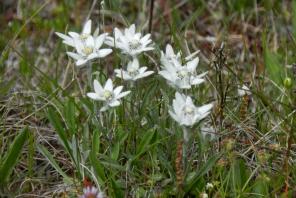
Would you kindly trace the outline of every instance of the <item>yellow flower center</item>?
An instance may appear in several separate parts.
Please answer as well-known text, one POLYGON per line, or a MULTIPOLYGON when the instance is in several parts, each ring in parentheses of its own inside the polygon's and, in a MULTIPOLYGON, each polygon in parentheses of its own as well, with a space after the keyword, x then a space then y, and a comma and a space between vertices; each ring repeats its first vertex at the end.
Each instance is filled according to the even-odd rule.
POLYGON ((106 90, 104 92, 104 97, 106 100, 110 100, 112 97, 112 93, 110 91, 106 90))
POLYGON ((89 55, 93 52, 93 48, 91 47, 87 47, 83 48, 82 52, 87 55, 89 55))
POLYGON ((135 68, 128 68, 128 71, 127 71, 129 75, 134 76, 138 74, 138 70, 135 68))
POLYGON ((139 48, 141 45, 141 43, 137 40, 132 40, 134 41, 129 41, 128 43, 129 47, 131 50, 135 50, 139 48))
POLYGON ((184 78, 188 76, 188 72, 185 70, 181 70, 177 72, 177 76, 180 78, 184 78))
POLYGON ((186 106, 184 110, 185 114, 193 114, 194 110, 192 107, 186 106))

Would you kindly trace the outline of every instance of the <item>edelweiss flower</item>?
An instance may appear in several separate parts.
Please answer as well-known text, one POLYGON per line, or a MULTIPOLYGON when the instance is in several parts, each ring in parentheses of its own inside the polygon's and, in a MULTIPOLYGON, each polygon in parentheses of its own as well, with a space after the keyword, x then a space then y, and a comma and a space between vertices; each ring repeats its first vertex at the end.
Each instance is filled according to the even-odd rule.
POLYGON ((87 96, 94 100, 103 101, 104 103, 103 107, 99 110, 101 111, 105 111, 111 107, 115 107, 120 105, 120 99, 130 93, 130 91, 126 91, 121 93, 123 86, 116 87, 114 90, 113 84, 111 79, 108 79, 104 87, 104 89, 101 85, 97 80, 94 80, 94 91, 96 92, 87 93, 87 96))
POLYGON ((153 73, 155 72, 151 71, 146 71, 147 69, 147 67, 141 67, 139 66, 139 62, 137 58, 134 58, 133 61, 130 61, 127 66, 127 70, 126 71, 121 69, 115 69, 114 71, 116 74, 116 76, 125 80, 128 80, 135 81, 138 79, 143 78, 152 74, 153 73))
POLYGON ((190 89, 192 85, 197 85, 205 81, 202 77, 204 77, 207 73, 207 72, 197 75, 196 71, 196 67, 197 67, 199 62, 199 58, 197 57, 192 60, 187 62, 185 65, 181 65, 181 64, 178 60, 174 59, 172 59, 172 61, 174 63, 166 62, 162 67, 163 70, 159 71, 159 74, 165 78, 171 86, 181 89, 190 89))
POLYGON ((70 46, 75 47, 75 43, 74 40, 76 40, 85 41, 90 35, 91 37, 91 20, 88 20, 85 24, 84 26, 81 34, 74 32, 70 32, 68 33, 70 36, 57 32, 55 32, 59 37, 63 39, 63 43, 70 46))
POLYGON ((104 57, 108 55, 112 52, 112 49, 100 49, 107 35, 106 34, 102 34, 97 37, 90 36, 84 41, 82 41, 78 39, 74 39, 75 46, 77 53, 69 52, 66 53, 71 57, 76 60, 76 64, 77 66, 81 66, 91 60, 104 57))
POLYGON ((98 192, 100 191, 96 188, 92 186, 89 186, 83 189, 83 195, 79 197, 82 198, 103 198, 104 196, 105 195, 101 192, 98 192))
MULTIPOLYGON (((162 65, 170 64, 174 64, 175 62, 176 61, 180 63, 181 63, 181 54, 180 50, 176 55, 171 45, 167 43, 165 53, 162 50, 161 53, 161 57, 160 62, 161 60, 162 65)), ((193 53, 188 55, 189 56, 185 57, 185 61, 189 61, 196 57, 196 56, 199 51, 197 51, 193 53)))
POLYGON ((179 52, 176 54, 175 54, 173 49, 171 45, 169 44, 167 44, 166 47, 165 54, 162 50, 161 52, 161 56, 160 60, 162 64, 162 65, 173 64, 174 64, 175 61, 173 60, 178 60, 176 61, 181 62, 181 52, 179 52))
POLYGON ((114 38, 110 37, 107 38, 105 43, 110 46, 115 47, 121 50, 123 54, 127 54, 133 57, 134 57, 141 53, 145 51, 149 51, 155 49, 151 46, 152 40, 150 39, 151 35, 152 34, 146 34, 146 35, 142 37, 142 34, 138 32, 137 34, 135 26, 133 23, 129 28, 126 28, 123 33, 120 30, 116 28, 114 30, 114 38))
POLYGON ((210 109, 214 106, 211 104, 204 105, 200 107, 196 107, 193 103, 191 98, 190 97, 180 93, 176 92, 175 97, 173 101, 172 110, 169 111, 169 113, 174 120, 178 122, 181 126, 192 126, 207 116, 210 112, 210 109))

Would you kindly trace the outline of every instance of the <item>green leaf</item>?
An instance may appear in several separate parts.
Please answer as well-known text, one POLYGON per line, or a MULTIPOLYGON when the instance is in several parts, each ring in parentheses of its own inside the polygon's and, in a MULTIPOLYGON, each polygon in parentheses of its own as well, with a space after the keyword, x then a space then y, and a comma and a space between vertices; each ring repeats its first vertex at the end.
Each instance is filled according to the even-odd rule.
POLYGON ((1 163, 0 170, 0 183, 4 184, 8 180, 11 173, 12 173, 13 169, 19 160, 20 159, 19 157, 21 153, 23 147, 25 143, 28 136, 29 130, 26 128, 22 130, 15 138, 5 157, 4 158, 3 163, 1 163))
POLYGON ((268 180, 266 180, 265 175, 259 175, 256 179, 254 183, 254 185, 252 191, 255 194, 257 194, 253 197, 268 197, 269 193, 268 194, 269 188, 268 190, 269 183, 268 185, 268 180))
POLYGON ((294 0, 292 2, 292 23, 293 31, 293 35, 296 39, 296 1, 294 0))
POLYGON ((139 156, 143 154, 146 150, 147 149, 149 144, 150 144, 150 142, 152 139, 155 133, 155 131, 148 131, 142 138, 138 148, 137 149, 137 156, 139 156))
POLYGON ((70 98, 65 107, 65 117, 67 124, 69 130, 71 134, 75 134, 76 132, 75 114, 75 105, 74 100, 70 98))
POLYGON ((263 34, 264 50, 264 60, 265 66, 271 80, 275 82, 277 85, 282 84, 284 76, 284 67, 280 60, 280 58, 278 54, 271 52, 268 45, 266 41, 267 41, 264 35, 263 34))
POLYGON ((96 175, 98 181, 102 184, 103 184, 106 179, 104 171, 104 167, 103 166, 97 158, 97 154, 99 153, 100 143, 100 135, 98 131, 96 130, 95 129, 92 141, 92 147, 89 158, 92 166, 96 175))
POLYGON ((111 178, 112 190, 114 194, 113 198, 114 197, 115 197, 119 198, 124 197, 124 194, 122 190, 116 181, 113 181, 115 180, 111 178))
POLYGON ((119 131, 118 129, 118 134, 116 138, 117 141, 114 142, 116 142, 114 146, 113 145, 111 153, 111 157, 113 160, 117 160, 119 156, 120 149, 124 142, 128 136, 128 133, 125 131, 121 129, 119 131))
POLYGON ((40 145, 37 145, 38 149, 42 155, 44 155, 55 170, 62 176, 63 176, 64 179, 66 183, 71 184, 72 182, 71 183, 71 178, 66 175, 66 174, 60 167, 54 159, 52 155, 50 153, 44 146, 40 145))
POLYGON ((232 185, 234 189, 235 192, 240 192, 244 185, 248 180, 249 176, 249 172, 247 166, 246 168, 245 162, 241 159, 237 159, 233 161, 231 169, 232 177, 231 175, 232 181, 232 185))
POLYGON ((222 154, 221 153, 213 156, 202 166, 200 168, 196 174, 190 178, 188 182, 186 182, 185 187, 185 192, 188 192, 193 188, 198 185, 198 182, 201 177, 210 171, 222 154))
POLYGON ((49 108, 48 111, 48 117, 51 123, 54 127, 55 128, 57 133, 59 137, 59 139, 65 148, 67 152, 68 152, 72 159, 75 159, 73 155, 72 149, 71 148, 67 139, 66 132, 63 126, 61 121, 60 120, 59 115, 55 112, 53 108, 49 108))

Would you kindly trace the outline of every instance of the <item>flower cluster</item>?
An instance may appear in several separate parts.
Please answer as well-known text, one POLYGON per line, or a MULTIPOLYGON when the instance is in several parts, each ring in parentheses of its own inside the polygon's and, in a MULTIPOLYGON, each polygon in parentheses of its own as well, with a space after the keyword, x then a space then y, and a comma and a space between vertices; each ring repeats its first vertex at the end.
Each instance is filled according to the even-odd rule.
POLYGON ((203 78, 207 73, 207 72, 198 75, 196 71, 199 62, 199 58, 195 57, 197 53, 197 52, 190 55, 185 58, 185 62, 186 63, 182 64, 181 59, 181 53, 175 54, 170 44, 169 46, 169 43, 166 47, 166 52, 161 54, 161 58, 162 70, 158 72, 162 76, 167 80, 169 85, 176 88, 181 89, 190 89, 193 85, 197 85, 205 81, 203 78))
MULTIPOLYGON (((140 32, 136 32, 136 28, 134 24, 122 31, 117 28, 114 29, 114 37, 110 36, 106 33, 98 34, 99 30, 98 27, 94 35, 91 34, 91 20, 88 20, 83 27, 82 33, 70 32, 67 35, 57 32, 56 33, 59 37, 63 39, 63 43, 75 48, 75 52, 67 52, 68 56, 76 60, 76 66, 82 66, 89 62, 98 58, 102 58, 110 54, 114 50, 107 48, 101 48, 105 44, 110 47, 118 48, 124 55, 128 55, 128 57, 132 59, 127 63, 127 68, 115 69, 114 71, 117 77, 127 81, 134 81, 149 76, 155 72, 146 70, 149 69, 145 66, 140 67, 138 56, 143 52, 149 51, 154 49, 152 45, 151 35, 147 34, 143 36, 140 32)), ((99 81, 95 80, 93 84, 94 88, 94 92, 87 93, 87 96, 93 100, 102 101, 103 105, 99 111, 105 111, 112 107, 120 106, 120 99, 131 93, 128 91, 122 92, 124 86, 119 86, 114 88, 112 80, 109 78, 106 82, 103 88, 99 81)))
POLYGON ((91 20, 88 20, 85 24, 83 28, 82 33, 70 32, 66 35, 61 33, 56 32, 57 35, 63 39, 63 43, 70 46, 75 48, 76 52, 67 52, 68 56, 72 57, 76 61, 76 65, 78 66, 82 66, 86 64, 86 63, 98 58, 102 58, 108 55, 112 52, 112 49, 107 48, 103 48, 101 49, 108 34, 104 33, 99 35, 92 35, 91 32, 91 20))
MULTIPOLYGON (((76 65, 81 66, 89 62, 98 58, 102 58, 108 55, 113 51, 111 48, 117 48, 128 62, 124 63, 125 67, 114 70, 115 76, 125 81, 136 81, 140 79, 151 75, 155 71, 149 71, 147 66, 141 66, 139 56, 143 53, 149 51, 154 50, 154 46, 150 34, 142 35, 142 33, 136 31, 136 26, 133 24, 129 27, 122 30, 115 28, 111 36, 106 33, 98 34, 98 28, 95 34, 91 35, 91 22, 89 19, 83 27, 82 33, 70 32, 67 34, 55 33, 63 39, 63 43, 75 48, 75 52, 66 52, 69 56, 76 60, 76 65), (103 48, 104 44, 110 47, 103 48)), ((208 115, 213 105, 209 104, 199 107, 195 106, 190 96, 179 93, 184 89, 189 89, 204 82, 207 72, 198 74, 196 70, 199 63, 199 58, 197 57, 198 51, 188 55, 182 59, 182 52, 175 53, 171 45, 167 44, 165 52, 161 52, 160 62, 161 64, 161 70, 157 73, 164 78, 172 88, 177 89, 171 110, 169 112, 170 116, 182 126, 186 127, 190 127, 197 123, 208 115)), ((123 86, 114 87, 112 80, 109 78, 103 87, 97 79, 93 81, 94 92, 87 93, 88 97, 94 100, 104 102, 100 111, 105 111, 113 107, 119 106, 122 98, 128 95, 131 91, 126 91, 122 92, 123 86)))

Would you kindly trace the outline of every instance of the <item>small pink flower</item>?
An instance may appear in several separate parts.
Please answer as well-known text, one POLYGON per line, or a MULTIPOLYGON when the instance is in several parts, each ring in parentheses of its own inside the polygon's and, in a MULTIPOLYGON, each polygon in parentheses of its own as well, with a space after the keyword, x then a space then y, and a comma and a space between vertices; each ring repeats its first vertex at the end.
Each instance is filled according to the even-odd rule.
POLYGON ((96 188, 92 186, 87 186, 89 187, 85 187, 83 190, 83 195, 79 197, 82 198, 103 198, 104 196, 103 192, 98 192, 100 191, 96 188))

